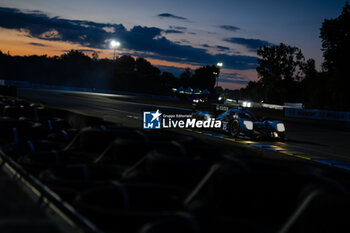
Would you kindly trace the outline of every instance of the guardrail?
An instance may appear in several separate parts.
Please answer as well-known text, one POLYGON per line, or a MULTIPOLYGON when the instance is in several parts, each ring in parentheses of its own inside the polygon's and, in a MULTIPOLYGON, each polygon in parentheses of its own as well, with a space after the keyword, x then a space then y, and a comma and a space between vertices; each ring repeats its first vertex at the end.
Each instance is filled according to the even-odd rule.
POLYGON ((62 90, 69 91, 90 92, 108 94, 124 95, 128 95, 138 97, 147 97, 153 99, 162 100, 177 101, 180 99, 176 97, 158 95, 141 93, 127 92, 123 91, 119 91, 104 89, 86 88, 76 87, 57 85, 52 85, 36 83, 31 83, 26 81, 10 80, 0 80, 0 86, 13 86, 23 88, 36 88, 47 89, 62 90))
POLYGON ((280 110, 282 110, 286 107, 282 105, 268 104, 263 103, 263 104, 260 105, 264 108, 266 108, 280 110))
POLYGON ((328 111, 322 110, 304 109, 286 108, 285 111, 285 117, 299 118, 308 119, 327 120, 332 121, 341 121, 350 122, 350 112, 346 112, 328 111))
MULTIPOLYGON (((310 119, 321 120, 333 121, 346 122, 350 122, 350 112, 344 112, 324 110, 310 109, 305 109, 301 108, 303 107, 302 103, 284 103, 284 105, 281 105, 271 104, 251 102, 252 107, 265 108, 284 111, 284 116, 288 118, 310 119)), ((242 103, 245 101, 241 100, 238 100, 238 103, 242 103)))

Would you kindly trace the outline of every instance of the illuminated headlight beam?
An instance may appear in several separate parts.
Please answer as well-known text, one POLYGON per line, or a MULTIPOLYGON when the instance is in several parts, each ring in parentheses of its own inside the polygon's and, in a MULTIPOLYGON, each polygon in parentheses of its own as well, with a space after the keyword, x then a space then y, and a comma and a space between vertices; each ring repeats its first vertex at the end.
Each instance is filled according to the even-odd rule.
POLYGON ((276 128, 278 132, 284 132, 285 131, 285 127, 283 123, 277 123, 276 128))
POLYGON ((243 123, 248 130, 253 130, 253 122, 251 121, 244 120, 243 123))
POLYGON ((247 101, 244 101, 242 104, 243 107, 248 107, 249 109, 252 105, 252 103, 247 101))

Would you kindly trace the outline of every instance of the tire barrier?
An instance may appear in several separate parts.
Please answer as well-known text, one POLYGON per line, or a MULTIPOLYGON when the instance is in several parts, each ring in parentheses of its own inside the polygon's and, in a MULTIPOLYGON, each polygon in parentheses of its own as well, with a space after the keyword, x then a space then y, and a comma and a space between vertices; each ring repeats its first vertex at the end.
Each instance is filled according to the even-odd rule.
MULTIPOLYGON (((336 232, 340 229, 349 229, 350 205, 350 174, 344 170, 297 159, 283 159, 264 158, 250 151, 229 152, 218 145, 209 145, 199 139, 178 132, 162 130, 145 130, 125 127, 119 124, 113 124, 100 118, 86 116, 59 109, 55 109, 11 97, 0 97, 0 160, 12 161, 15 169, 20 169, 31 179, 37 179, 36 189, 53 196, 61 212, 70 211, 70 222, 88 219, 91 223, 86 225, 81 232, 167 233, 258 232, 274 232, 279 233, 296 232, 336 232), (66 210, 67 203, 71 206, 66 210)), ((42 200, 52 199, 43 195, 42 200)))

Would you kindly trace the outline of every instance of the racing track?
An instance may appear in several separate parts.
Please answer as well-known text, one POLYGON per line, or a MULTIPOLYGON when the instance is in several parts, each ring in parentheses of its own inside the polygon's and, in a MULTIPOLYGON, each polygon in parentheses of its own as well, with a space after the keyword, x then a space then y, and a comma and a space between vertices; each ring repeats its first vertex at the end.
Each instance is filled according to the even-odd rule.
MULTIPOLYGON (((255 142, 242 139, 233 139, 228 136, 217 133, 194 130, 183 130, 183 132, 195 135, 208 143, 223 144, 227 149, 237 147, 237 143, 243 144, 268 150, 279 151, 282 157, 286 155, 315 161, 345 168, 350 170, 350 147, 349 145, 350 133, 349 129, 343 128, 334 128, 323 124, 315 125, 310 125, 303 123, 285 121, 287 138, 286 142, 277 142, 261 141, 255 142)), ((63 91, 32 89, 18 89, 18 97, 55 107, 64 108, 76 112, 94 116, 103 117, 106 121, 118 122, 131 127, 142 127, 141 119, 143 111, 151 111, 159 109, 163 113, 187 113, 191 111, 190 109, 180 108, 170 106, 156 105, 142 103, 128 102, 120 99, 110 98, 115 95, 104 94, 63 91)))

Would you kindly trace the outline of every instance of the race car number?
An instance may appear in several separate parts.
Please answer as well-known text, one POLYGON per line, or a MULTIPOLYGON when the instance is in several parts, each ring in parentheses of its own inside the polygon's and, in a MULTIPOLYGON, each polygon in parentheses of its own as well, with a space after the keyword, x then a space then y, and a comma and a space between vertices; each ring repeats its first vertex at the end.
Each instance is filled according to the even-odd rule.
POLYGON ((217 105, 216 106, 216 110, 223 111, 227 111, 229 108, 227 106, 217 105))

